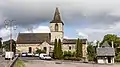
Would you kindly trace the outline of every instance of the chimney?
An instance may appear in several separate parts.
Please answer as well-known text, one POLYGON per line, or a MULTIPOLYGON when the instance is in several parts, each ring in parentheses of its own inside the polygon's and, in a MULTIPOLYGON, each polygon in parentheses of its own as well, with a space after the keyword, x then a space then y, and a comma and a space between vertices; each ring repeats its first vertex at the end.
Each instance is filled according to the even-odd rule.
POLYGON ((112 44, 111 42, 112 46, 112 48, 114 48, 114 44, 112 40, 112 44))

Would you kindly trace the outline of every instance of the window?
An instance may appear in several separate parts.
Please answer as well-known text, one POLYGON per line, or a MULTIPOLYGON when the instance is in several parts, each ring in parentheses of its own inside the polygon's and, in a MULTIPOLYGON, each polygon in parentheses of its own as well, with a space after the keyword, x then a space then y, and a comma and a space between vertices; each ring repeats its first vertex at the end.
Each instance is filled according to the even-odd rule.
POLYGON ((47 50, 45 46, 44 48, 45 52, 47 50))
POLYGON ((29 53, 33 52, 32 51, 32 47, 29 47, 29 53))
POLYGON ((58 24, 55 24, 55 31, 58 31, 58 24))
POLYGON ((69 46, 69 50, 71 50, 71 46, 69 46))

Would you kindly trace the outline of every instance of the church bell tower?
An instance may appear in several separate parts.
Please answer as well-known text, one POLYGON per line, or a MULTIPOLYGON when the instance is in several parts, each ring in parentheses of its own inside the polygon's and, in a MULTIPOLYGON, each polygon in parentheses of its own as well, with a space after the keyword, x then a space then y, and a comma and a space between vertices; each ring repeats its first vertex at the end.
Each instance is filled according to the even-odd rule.
POLYGON ((63 29, 64 30, 63 28, 64 24, 61 19, 59 11, 60 10, 56 7, 55 13, 53 19, 50 23, 50 27, 51 35, 51 42, 54 42, 56 38, 57 40, 60 39, 61 39, 61 43, 63 41, 64 33, 63 29))

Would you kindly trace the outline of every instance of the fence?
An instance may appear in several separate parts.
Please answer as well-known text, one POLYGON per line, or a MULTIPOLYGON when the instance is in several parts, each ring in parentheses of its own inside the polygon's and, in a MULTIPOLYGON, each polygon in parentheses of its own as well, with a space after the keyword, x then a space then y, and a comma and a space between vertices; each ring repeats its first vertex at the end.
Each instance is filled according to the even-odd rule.
POLYGON ((13 67, 18 58, 19 57, 15 57, 12 61, 11 59, 7 66, 8 67, 13 67))

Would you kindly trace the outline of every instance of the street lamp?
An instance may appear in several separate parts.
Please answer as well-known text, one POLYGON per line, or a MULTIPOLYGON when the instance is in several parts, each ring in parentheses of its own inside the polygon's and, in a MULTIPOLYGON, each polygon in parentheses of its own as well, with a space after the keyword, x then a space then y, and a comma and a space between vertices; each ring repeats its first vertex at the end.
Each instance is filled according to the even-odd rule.
POLYGON ((5 28, 9 30, 10 32, 10 51, 12 51, 12 35, 13 37, 12 32, 14 29, 15 31, 17 27, 12 23, 16 21, 14 20, 5 20, 4 23, 5 24, 5 28))

